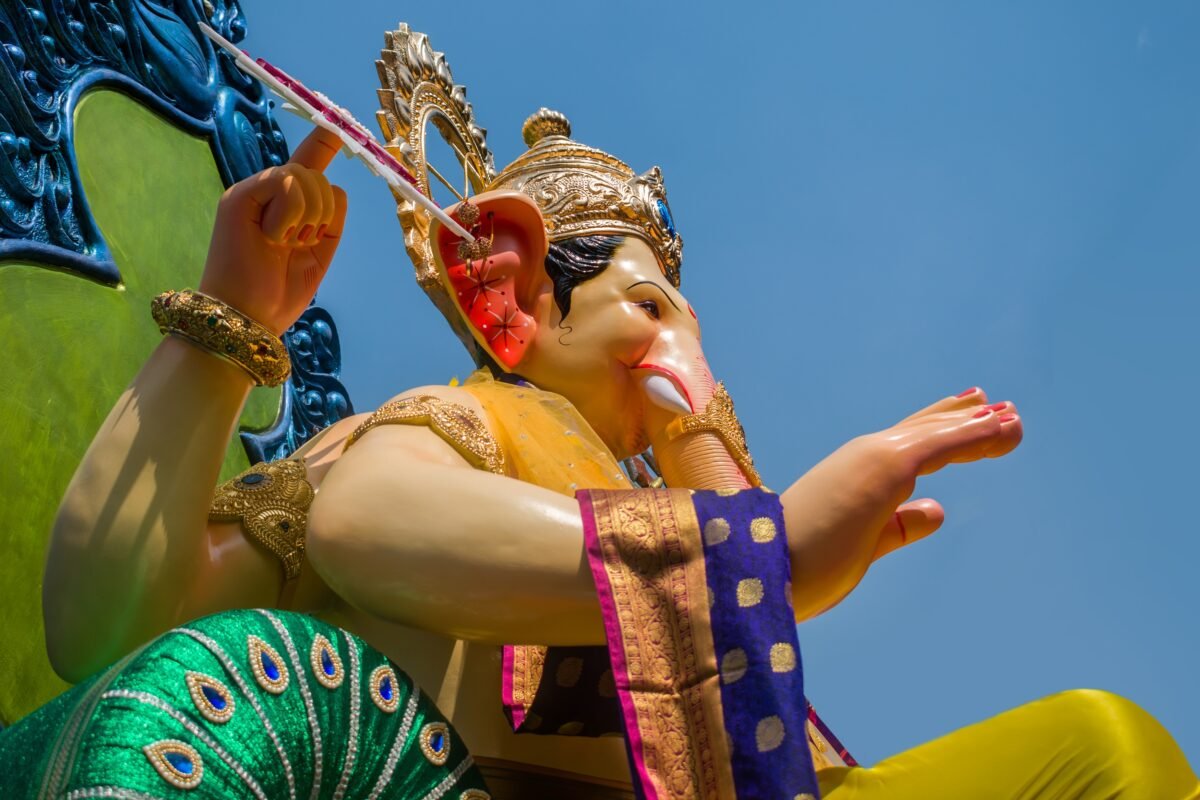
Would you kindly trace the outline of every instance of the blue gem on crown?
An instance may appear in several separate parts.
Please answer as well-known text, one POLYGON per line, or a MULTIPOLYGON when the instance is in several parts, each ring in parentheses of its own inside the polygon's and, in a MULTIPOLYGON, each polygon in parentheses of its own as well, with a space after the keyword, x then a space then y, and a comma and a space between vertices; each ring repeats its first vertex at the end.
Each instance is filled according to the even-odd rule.
POLYGON ((673 217, 665 200, 659 197, 656 201, 657 208, 660 217, 670 236, 674 238, 678 235, 674 222, 673 217))

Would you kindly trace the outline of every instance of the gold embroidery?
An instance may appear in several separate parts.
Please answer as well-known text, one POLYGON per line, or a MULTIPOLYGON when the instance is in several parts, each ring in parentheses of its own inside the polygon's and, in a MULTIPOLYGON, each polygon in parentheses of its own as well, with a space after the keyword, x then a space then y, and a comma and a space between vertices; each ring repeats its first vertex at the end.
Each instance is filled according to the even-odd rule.
POLYGON ((780 673, 790 672, 795 669, 797 663, 796 652, 790 643, 781 642, 773 645, 770 651, 769 658, 771 666, 773 672, 780 673))
POLYGON ((720 671, 722 682, 727 685, 735 682, 743 677, 748 669, 748 658, 744 650, 740 648, 734 648, 726 653, 721 660, 720 671))
POLYGON ((642 490, 591 493, 596 531, 617 617, 634 708, 642 740, 640 756, 661 797, 689 800, 713 800, 734 795, 729 762, 729 746, 723 726, 715 654, 707 617, 706 587, 699 527, 686 490, 642 490))
POLYGON ((843 766, 840 758, 836 761, 830 758, 831 748, 818 729, 810 720, 806 725, 809 743, 809 748, 816 771, 833 766, 843 766))
POLYGON ((761 580, 757 578, 748 578, 739 581, 736 592, 738 605, 741 607, 751 607, 756 605, 761 602, 764 594, 763 586, 761 580))
POLYGON ((573 687, 579 682, 582 672, 584 664, 582 658, 576 657, 568 657, 561 662, 556 671, 556 682, 559 687, 568 688, 573 687))
POLYGON ((777 534, 777 530, 773 521, 767 517, 758 517, 751 521, 750 526, 750 532, 752 540, 757 543, 766 543, 774 540, 777 534))
POLYGON ((512 701, 527 713, 522 727, 526 730, 533 730, 540 722, 540 718, 535 720, 537 716, 529 713, 541 683, 547 651, 547 647, 532 645, 512 645, 513 659, 512 701))
POLYGON ((300 459, 258 464, 218 487, 208 514, 211 520, 240 522, 247 536, 280 559, 287 582, 299 577, 304 554, 308 511, 315 494, 307 479, 306 467, 300 459))
POLYGON ((386 424, 402 424, 426 426, 455 449, 471 466, 497 474, 505 474, 505 456, 499 445, 479 416, 466 407, 428 395, 399 398, 383 405, 354 431, 346 441, 347 449, 372 428, 386 424))
POLYGON ((756 727, 755 738, 758 751, 764 753, 777 749, 784 741, 786 734, 785 727, 780 717, 773 715, 759 721, 756 727))
POLYGON ((705 525, 703 531, 705 544, 712 546, 724 542, 730 535, 731 530, 728 521, 723 518, 712 518, 705 525))

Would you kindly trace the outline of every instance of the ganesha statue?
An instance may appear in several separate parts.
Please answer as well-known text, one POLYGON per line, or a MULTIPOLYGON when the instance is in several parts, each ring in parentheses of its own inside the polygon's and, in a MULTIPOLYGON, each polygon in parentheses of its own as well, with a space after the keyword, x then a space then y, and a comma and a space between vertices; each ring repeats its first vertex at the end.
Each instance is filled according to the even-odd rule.
POLYGON ((383 144, 427 198, 444 175, 427 162, 426 137, 442 136, 466 177, 459 201, 439 215, 397 192, 404 245, 419 283, 478 366, 463 384, 404 388, 380 408, 332 423, 290 454, 218 481, 226 446, 252 387, 286 380, 290 359, 279 339, 309 305, 341 242, 348 197, 322 175, 342 142, 318 128, 284 162, 234 184, 222 196, 200 284, 159 295, 149 311, 165 335, 96 434, 58 508, 45 572, 44 611, 49 658, 58 674, 78 685, 0 735, 4 797, 596 798, 702 799, 1200 798, 1200 784, 1167 731, 1130 701, 1095 690, 1049 696, 869 766, 859 765, 807 703, 797 625, 840 603, 878 559, 937 530, 942 510, 932 501, 908 502, 917 478, 948 466, 1007 455, 1023 437, 1018 409, 975 388, 942 398, 884 430, 855 438, 796 479, 759 475, 729 394, 707 365, 697 314, 684 296, 684 245, 659 167, 640 173, 615 156, 579 140, 565 115, 541 108, 524 123, 525 153, 498 171, 463 91, 426 37, 403 26, 388 34, 379 66, 383 144))

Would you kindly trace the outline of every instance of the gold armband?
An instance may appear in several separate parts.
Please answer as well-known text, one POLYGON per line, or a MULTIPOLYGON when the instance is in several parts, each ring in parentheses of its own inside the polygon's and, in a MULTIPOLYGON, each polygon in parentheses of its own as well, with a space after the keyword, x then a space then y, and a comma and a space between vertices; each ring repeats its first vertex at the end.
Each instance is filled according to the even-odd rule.
POLYGON ((218 487, 209 512, 210 520, 240 522, 247 536, 279 558, 283 566, 285 581, 291 581, 300 575, 305 550, 308 514, 314 495, 304 463, 299 460, 283 460, 267 463, 260 463, 218 487))
POLYGON ((471 466, 497 474, 506 474, 504 453, 494 437, 480 418, 469 408, 429 395, 399 398, 383 405, 366 420, 348 437, 345 447, 348 448, 372 428, 386 424, 401 424, 426 426, 457 451, 471 466))
POLYGON ((162 333, 175 335, 186 339, 210 352, 235 364, 246 371, 259 386, 278 386, 287 379, 291 367, 287 350, 280 338, 262 325, 223 302, 196 291, 186 290, 160 294, 152 300, 152 314, 162 333))
POLYGON ((667 430, 668 441, 672 441, 686 434, 702 432, 713 432, 722 442, 752 486, 760 487, 762 482, 747 448, 744 430, 735 413, 733 402, 723 383, 718 383, 715 392, 703 414, 692 414, 678 418, 669 424, 667 430))

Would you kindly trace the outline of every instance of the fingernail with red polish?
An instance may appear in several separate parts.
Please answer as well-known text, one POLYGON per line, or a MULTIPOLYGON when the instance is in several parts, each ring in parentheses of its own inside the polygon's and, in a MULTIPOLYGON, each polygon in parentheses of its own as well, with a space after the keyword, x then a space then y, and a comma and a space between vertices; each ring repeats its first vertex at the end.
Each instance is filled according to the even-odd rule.
POLYGON ((324 236, 327 229, 327 224, 321 224, 317 230, 317 238, 321 238, 324 236))
POLYGON ((1000 417, 999 420, 1002 423, 1006 423, 1011 422, 1017 419, 1017 415, 1013 414, 1007 414, 1000 417))
POLYGON ((295 225, 287 229, 283 238, 285 239, 290 239, 293 237, 295 230, 295 225))
POLYGON ((967 397, 979 391, 979 387, 972 387, 955 396, 960 399, 967 397))
POLYGON ((1004 402, 1000 402, 998 403, 992 404, 986 407, 993 411, 1001 411, 1007 408, 1008 403, 1004 402))
POLYGON ((981 418, 993 413, 993 411, 990 407, 986 407, 981 410, 975 413, 972 417, 976 419, 981 418))
POLYGON ((301 241, 307 241, 311 235, 314 229, 312 225, 310 224, 304 226, 301 230, 298 238, 300 242, 301 241))

